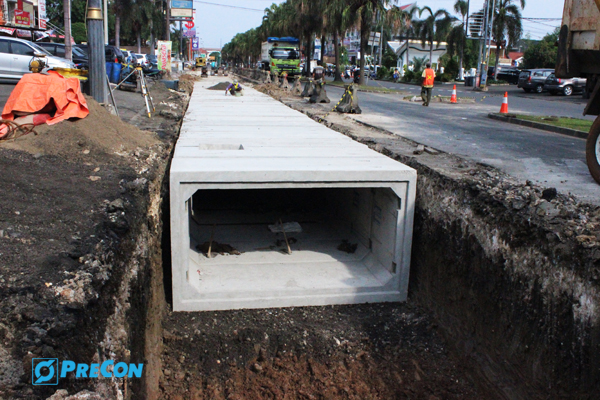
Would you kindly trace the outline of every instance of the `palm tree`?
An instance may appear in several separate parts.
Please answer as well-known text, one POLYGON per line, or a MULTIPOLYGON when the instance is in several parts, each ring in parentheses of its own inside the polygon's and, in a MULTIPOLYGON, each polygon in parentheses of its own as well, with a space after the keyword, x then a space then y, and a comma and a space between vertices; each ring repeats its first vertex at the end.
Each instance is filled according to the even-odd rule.
POLYGON ((396 0, 349 0, 345 3, 347 4, 344 14, 345 21, 352 21, 360 24, 360 72, 359 85, 365 85, 365 76, 364 71, 367 47, 373 19, 376 11, 385 12, 385 6, 391 3, 396 3, 396 0))
POLYGON ((520 10, 525 7, 525 0, 520 0, 520 6, 513 4, 513 0, 496 0, 496 7, 494 11, 494 20, 492 28, 492 33, 496 46, 495 69, 496 72, 499 60, 500 50, 501 47, 506 48, 512 46, 521 38, 522 32, 522 18, 520 10), (508 36, 508 41, 506 40, 508 36))
POLYGON ((408 68, 410 61, 409 55, 410 39, 413 34, 413 31, 415 19, 415 14, 418 13, 418 8, 414 6, 406 9, 394 6, 388 11, 387 19, 388 23, 391 27, 393 32, 405 37, 407 45, 406 51, 407 63, 407 68, 408 68))
POLYGON ((334 81, 343 82, 340 71, 340 48, 339 44, 340 38, 343 38, 347 29, 344 18, 344 8, 346 4, 346 0, 333 0, 328 2, 324 11, 324 31, 332 35, 333 36, 335 57, 335 72, 334 81))
POLYGON ((452 24, 456 19, 449 14, 446 10, 440 9, 435 12, 434 13, 430 7, 426 6, 419 10, 419 16, 421 16, 425 11, 430 14, 424 19, 418 21, 417 28, 418 36, 420 37, 423 47, 427 41, 430 45, 430 52, 429 59, 431 63, 433 59, 433 41, 441 41, 441 39, 446 37, 452 24))
POLYGON ((459 14, 462 20, 462 23, 453 27, 451 31, 450 31, 446 40, 448 44, 448 53, 452 56, 457 48, 459 52, 459 79, 464 80, 463 71, 464 48, 466 43, 466 17, 468 14, 468 2, 464 0, 457 0, 454 6, 454 11, 459 14))

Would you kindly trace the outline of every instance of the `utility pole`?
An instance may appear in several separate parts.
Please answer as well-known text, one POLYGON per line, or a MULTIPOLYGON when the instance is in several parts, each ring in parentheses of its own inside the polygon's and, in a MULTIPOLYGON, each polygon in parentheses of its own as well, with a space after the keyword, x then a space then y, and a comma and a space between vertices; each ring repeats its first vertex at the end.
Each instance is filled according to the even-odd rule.
POLYGON ((183 33, 182 26, 182 22, 180 19, 179 24, 179 29, 180 41, 179 50, 181 61, 183 61, 183 33))
POLYGON ((65 56, 68 60, 72 61, 72 55, 71 32, 71 0, 63 0, 64 24, 64 30, 65 32, 64 36, 65 42, 65 56))
POLYGON ((103 9, 104 15, 104 42, 107 46, 109 44, 108 31, 108 0, 104 0, 104 5, 103 9))
POLYGON ((170 21, 171 13, 171 5, 170 0, 167 1, 166 20, 166 41, 170 41, 170 33, 171 19, 170 21))
POLYGON ((105 60, 104 31, 103 19, 101 7, 101 0, 88 0, 87 22, 88 42, 89 68, 89 80, 91 95, 97 102, 106 104, 107 96, 107 82, 105 60))

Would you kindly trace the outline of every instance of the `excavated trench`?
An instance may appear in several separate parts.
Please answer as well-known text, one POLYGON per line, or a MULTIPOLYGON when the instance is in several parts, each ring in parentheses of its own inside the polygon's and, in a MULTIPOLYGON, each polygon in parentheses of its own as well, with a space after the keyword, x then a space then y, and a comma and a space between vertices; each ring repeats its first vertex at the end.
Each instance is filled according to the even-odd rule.
MULTIPOLYGON (((115 287, 115 312, 107 317, 104 347, 108 336, 121 347, 114 352, 145 363, 143 379, 111 380, 112 393, 119 390, 125 398, 148 399, 385 398, 461 399, 500 398, 512 399, 593 398, 600 386, 600 333, 598 322, 598 281, 600 277, 600 209, 530 183, 519 182, 491 168, 441 153, 415 155, 413 143, 333 114, 324 122, 327 126, 417 170, 418 176, 408 302, 396 303, 199 312, 172 312, 168 166, 167 160, 150 186, 144 215, 130 232, 131 245, 124 255, 125 275, 115 287), (126 313, 116 310, 126 302, 126 313)), ((265 87, 284 103, 314 118, 324 114, 323 109, 279 94, 275 88, 265 87)), ((89 381, 89 388, 101 393, 110 392, 99 383, 89 381)))

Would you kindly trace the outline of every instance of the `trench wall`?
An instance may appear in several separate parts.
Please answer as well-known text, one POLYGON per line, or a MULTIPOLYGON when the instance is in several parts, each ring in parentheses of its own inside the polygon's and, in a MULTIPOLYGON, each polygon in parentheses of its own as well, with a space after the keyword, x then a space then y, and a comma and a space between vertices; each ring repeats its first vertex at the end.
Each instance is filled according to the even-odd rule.
MULTIPOLYGON (((415 156, 416 144, 371 126, 363 126, 333 113, 324 124, 416 169, 418 174, 409 299, 421 303, 433 312, 451 347, 471 365, 474 381, 493 398, 519 399, 594 398, 600 387, 600 332, 599 323, 600 301, 600 207, 578 203, 574 197, 558 194, 555 189, 518 181, 493 168, 433 150, 415 156)), ((318 120, 322 113, 299 100, 281 99, 284 103, 318 120)))
POLYGON ((600 209, 594 206, 578 205, 572 198, 555 195, 555 191, 515 182, 490 168, 471 169, 468 177, 446 173, 418 161, 416 157, 410 157, 382 148, 383 152, 417 169, 418 177, 412 257, 410 291, 412 298, 432 309, 457 353, 471 361, 477 381, 490 390, 493 397, 531 399, 592 396, 598 391, 600 380, 600 331, 598 321, 600 303, 598 294, 600 273, 599 223, 600 209))

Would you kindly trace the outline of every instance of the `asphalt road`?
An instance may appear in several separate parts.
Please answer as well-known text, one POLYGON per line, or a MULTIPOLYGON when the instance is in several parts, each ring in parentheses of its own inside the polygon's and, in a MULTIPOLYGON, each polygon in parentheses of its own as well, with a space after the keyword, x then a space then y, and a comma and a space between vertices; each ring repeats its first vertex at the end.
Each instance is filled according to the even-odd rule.
MULTIPOLYGON (((403 96, 395 94, 384 94, 359 92, 359 105, 364 113, 352 116, 356 119, 387 130, 420 143, 479 162, 496 167, 511 175, 523 180, 529 180, 565 193, 571 192, 582 200, 600 205, 600 187, 590 176, 585 161, 585 140, 536 129, 523 127, 486 118, 488 113, 499 111, 501 99, 493 97, 493 105, 485 101, 468 104, 431 103, 429 107, 423 107, 421 102, 402 101, 403 96)), ((563 115, 571 109, 575 110, 580 105, 571 99, 546 101, 541 98, 521 96, 519 104, 527 111, 540 109, 545 110, 544 114, 563 115), (563 110, 563 113, 553 113, 548 110, 563 110)), ((343 89, 327 85, 327 92, 333 103, 342 96, 343 89)))
MULTIPOLYGON (((490 112, 499 112, 505 91, 508 95, 509 112, 523 114, 563 116, 593 120, 595 116, 582 116, 587 101, 583 99, 581 93, 570 96, 557 95, 553 96, 546 92, 541 94, 533 93, 526 93, 515 85, 506 85, 490 86, 487 92, 474 91, 472 87, 466 87, 462 84, 457 84, 457 96, 475 99, 476 103, 490 106, 490 112)), ((401 90, 410 95, 420 96, 420 86, 416 85, 374 80, 369 79, 368 86, 401 90)), ((453 84, 436 84, 432 95, 451 96, 453 84)), ((350 83, 351 79, 344 82, 350 83)))
MULTIPOLYGON (((443 151, 456 154, 483 163, 494 166, 520 179, 533 181, 549 187, 555 187, 563 193, 571 192, 582 200, 600 205, 600 186, 590 177, 585 161, 585 140, 505 123, 487 118, 488 112, 498 112, 504 91, 509 91, 509 112, 530 114, 580 117, 585 104, 580 95, 570 97, 527 94, 513 85, 490 88, 489 92, 483 93, 457 85, 458 97, 475 97, 475 104, 459 104, 433 103, 428 107, 423 107, 420 102, 410 102, 402 100, 403 96, 395 94, 359 93, 359 103, 364 113, 353 117, 359 120, 388 130, 394 133, 443 151)), ((144 116, 141 94, 115 91, 122 118, 128 120, 144 116)), ((420 86, 371 81, 370 85, 394 88, 419 96, 420 86)), ((15 84, 0 83, 0 105, 2 109, 15 84)), ((434 90, 434 95, 450 96, 452 85, 438 85, 434 90)), ((336 102, 341 97, 343 89, 327 86, 329 97, 336 102)))

